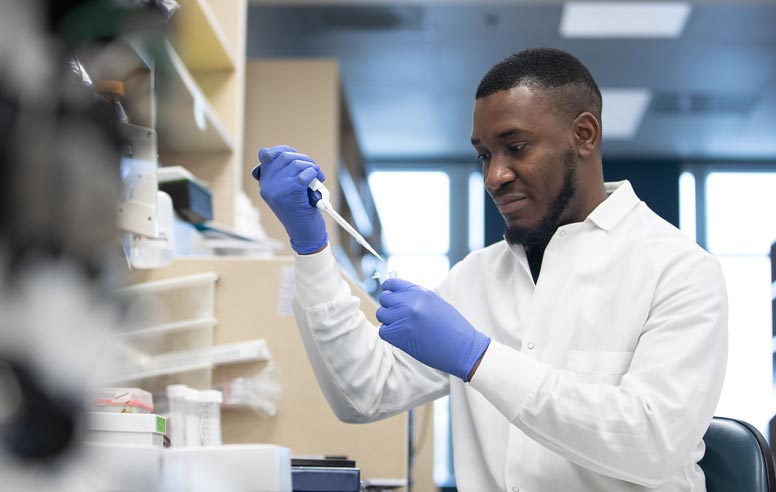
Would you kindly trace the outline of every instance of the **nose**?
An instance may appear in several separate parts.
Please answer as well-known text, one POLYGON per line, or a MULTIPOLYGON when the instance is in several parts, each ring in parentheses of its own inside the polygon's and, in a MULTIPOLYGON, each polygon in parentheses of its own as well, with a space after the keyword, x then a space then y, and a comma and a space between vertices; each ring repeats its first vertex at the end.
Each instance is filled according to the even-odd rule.
POLYGON ((497 190, 507 183, 515 180, 517 176, 516 172, 505 159, 493 156, 489 165, 484 172, 483 180, 486 188, 491 191, 495 191, 497 190))

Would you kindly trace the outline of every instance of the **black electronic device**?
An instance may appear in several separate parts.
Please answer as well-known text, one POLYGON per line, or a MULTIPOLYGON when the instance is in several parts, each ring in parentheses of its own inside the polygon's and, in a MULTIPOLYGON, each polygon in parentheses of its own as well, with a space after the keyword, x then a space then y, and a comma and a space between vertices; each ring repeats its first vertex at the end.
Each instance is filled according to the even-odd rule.
POLYGON ((293 492, 359 492, 361 483, 360 476, 360 469, 356 468, 356 462, 344 456, 326 456, 319 458, 292 458, 291 463, 293 492))
POLYGON ((159 189, 171 196, 175 211, 187 221, 193 224, 199 224, 213 219, 212 200, 212 195, 209 189, 191 180, 182 179, 159 183, 159 189))
POLYGON ((354 460, 350 460, 345 457, 330 457, 329 456, 322 458, 291 458, 291 467, 298 467, 302 466, 307 467, 326 467, 349 468, 355 468, 356 464, 354 460))

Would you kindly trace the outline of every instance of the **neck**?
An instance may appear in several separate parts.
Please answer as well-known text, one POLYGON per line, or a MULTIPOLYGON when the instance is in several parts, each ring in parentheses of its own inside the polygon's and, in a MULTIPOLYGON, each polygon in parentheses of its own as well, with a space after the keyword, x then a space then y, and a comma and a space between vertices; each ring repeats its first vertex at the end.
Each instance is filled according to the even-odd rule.
POLYGON ((541 269, 544 253, 550 239, 546 241, 525 246, 526 256, 534 283, 537 283, 541 269))
POLYGON ((577 216, 565 223, 579 222, 584 221, 593 210, 605 200, 607 196, 605 187, 601 162, 600 158, 596 163, 592 163, 584 166, 593 171, 582 175, 578 183, 577 204, 575 208, 577 212, 577 216))

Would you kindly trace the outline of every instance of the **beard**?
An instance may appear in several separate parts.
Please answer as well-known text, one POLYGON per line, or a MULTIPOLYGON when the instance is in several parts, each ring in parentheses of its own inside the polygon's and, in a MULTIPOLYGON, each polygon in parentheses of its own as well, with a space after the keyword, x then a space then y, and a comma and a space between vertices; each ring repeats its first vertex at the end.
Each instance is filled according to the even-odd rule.
POLYGON ((525 246, 530 246, 542 244, 547 244, 559 226, 561 217, 576 194, 577 187, 576 163, 573 149, 569 147, 564 156, 564 167, 565 171, 562 187, 553 201, 549 213, 540 220, 539 224, 532 228, 524 227, 507 227, 504 234, 506 241, 511 244, 521 244, 525 246))

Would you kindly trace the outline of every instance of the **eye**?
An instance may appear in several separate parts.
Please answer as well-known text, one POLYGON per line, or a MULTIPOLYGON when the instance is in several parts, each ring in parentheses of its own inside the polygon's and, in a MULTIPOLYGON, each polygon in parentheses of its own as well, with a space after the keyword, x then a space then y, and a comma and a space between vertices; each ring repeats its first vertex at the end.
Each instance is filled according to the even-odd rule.
POLYGON ((507 146, 507 150, 511 153, 518 153, 528 144, 524 142, 523 142, 507 146))
POLYGON ((490 158, 490 154, 486 153, 480 153, 482 154, 478 154, 476 158, 478 162, 479 162, 483 165, 484 165, 488 162, 490 158))

